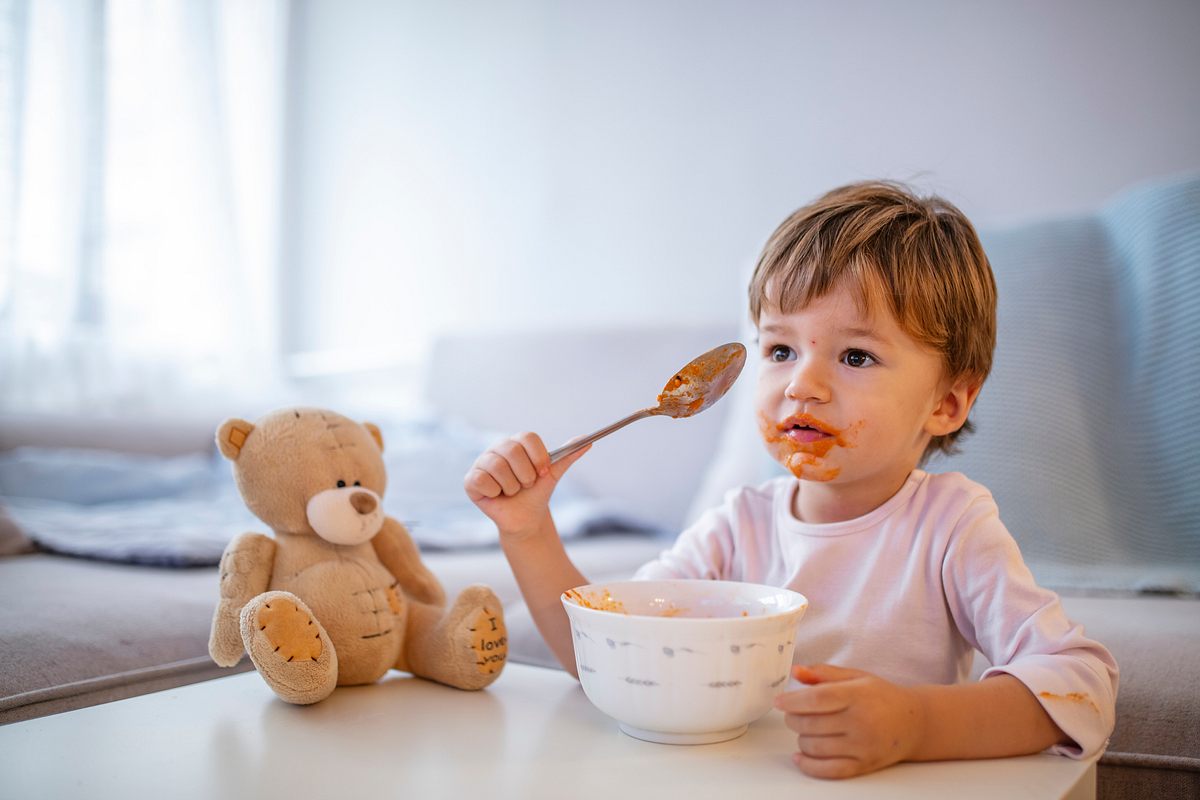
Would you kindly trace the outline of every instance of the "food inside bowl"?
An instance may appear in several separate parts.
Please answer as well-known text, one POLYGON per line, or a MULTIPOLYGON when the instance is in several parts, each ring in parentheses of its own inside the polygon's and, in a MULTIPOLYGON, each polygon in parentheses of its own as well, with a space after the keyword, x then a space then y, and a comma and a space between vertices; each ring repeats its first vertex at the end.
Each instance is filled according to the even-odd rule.
MULTIPOLYGON (((583 608, 627 615, 662 617, 702 618, 713 619, 751 616, 751 609, 723 604, 706 603, 697 608, 679 606, 666 598, 654 597, 645 600, 643 606, 630 611, 624 602, 613 597, 609 589, 605 588, 598 591, 582 591, 578 589, 570 589, 563 593, 563 599, 583 608)), ((771 608, 759 606, 753 608, 755 615, 770 613, 771 608)))
POLYGON ((575 589, 569 589, 563 594, 567 599, 582 607, 602 611, 606 611, 624 614, 628 614, 623 603, 614 599, 608 589, 604 589, 602 594, 595 592, 587 592, 586 594, 575 589))
MULTIPOLYGON (((581 607, 601 611, 613 612, 623 614, 630 614, 623 602, 614 599, 608 589, 604 589, 601 594, 594 592, 583 593, 575 589, 571 589, 564 592, 563 597, 581 607)), ((638 615, 663 617, 688 616, 687 609, 680 608, 667 601, 652 601, 656 607, 648 611, 638 613, 638 615)))

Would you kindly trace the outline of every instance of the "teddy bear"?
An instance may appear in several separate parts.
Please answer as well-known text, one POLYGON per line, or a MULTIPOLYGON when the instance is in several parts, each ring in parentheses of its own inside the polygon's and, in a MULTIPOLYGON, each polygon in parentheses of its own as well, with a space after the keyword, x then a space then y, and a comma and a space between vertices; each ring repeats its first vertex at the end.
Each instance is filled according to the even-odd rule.
POLYGON ((270 688, 287 703, 310 704, 326 698, 336 686, 370 684, 393 668, 464 690, 482 689, 498 677, 507 659, 507 635, 500 601, 486 585, 470 585, 448 606, 443 587, 424 563, 406 528, 381 507, 386 484, 380 428, 320 408, 286 408, 269 413, 253 423, 235 417, 222 422, 215 437, 219 450, 231 462, 238 490, 247 506, 274 534, 244 533, 231 540, 220 561, 220 596, 214 615, 208 652, 219 666, 234 667, 245 651, 270 688))

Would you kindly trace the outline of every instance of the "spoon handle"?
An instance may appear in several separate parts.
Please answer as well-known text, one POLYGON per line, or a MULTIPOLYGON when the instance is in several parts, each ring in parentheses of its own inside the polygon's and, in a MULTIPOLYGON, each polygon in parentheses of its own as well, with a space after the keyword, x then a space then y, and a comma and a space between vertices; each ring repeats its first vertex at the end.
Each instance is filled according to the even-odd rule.
POLYGON ((618 430, 635 421, 654 415, 655 411, 651 409, 643 409, 620 420, 610 425, 581 438, 573 440, 550 452, 550 461, 553 463, 593 442, 618 430))

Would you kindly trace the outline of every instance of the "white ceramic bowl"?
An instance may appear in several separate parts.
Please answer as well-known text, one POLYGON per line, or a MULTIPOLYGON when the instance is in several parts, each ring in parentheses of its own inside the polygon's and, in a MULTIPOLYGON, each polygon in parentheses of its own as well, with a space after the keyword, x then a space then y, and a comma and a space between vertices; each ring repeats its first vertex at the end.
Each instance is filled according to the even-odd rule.
POLYGON ((733 739, 771 708, 774 697, 786 688, 794 650, 795 630, 808 605, 805 596, 787 589, 739 582, 694 580, 612 582, 578 587, 563 594, 562 601, 570 619, 579 678, 586 695, 597 708, 619 721, 621 730, 638 739, 675 744, 698 744, 733 739))

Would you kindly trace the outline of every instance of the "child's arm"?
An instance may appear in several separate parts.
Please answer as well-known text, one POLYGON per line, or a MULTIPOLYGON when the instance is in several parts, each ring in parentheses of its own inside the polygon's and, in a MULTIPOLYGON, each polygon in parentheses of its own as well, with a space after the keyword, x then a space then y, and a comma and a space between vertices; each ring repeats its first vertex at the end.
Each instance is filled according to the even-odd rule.
POLYGON ((545 446, 536 434, 525 433, 504 441, 480 455, 464 479, 464 487, 469 498, 497 525, 501 545, 539 632, 565 669, 577 677, 570 625, 560 598, 563 591, 588 582, 567 556, 549 510, 549 500, 556 485, 568 468, 590 448, 585 447, 552 465, 545 446))
POLYGON ((793 757, 802 771, 815 777, 842 778, 873 771, 898 762, 1000 757, 1035 753, 1068 740, 1024 684, 1011 675, 1001 674, 973 684, 902 687, 862 671, 824 665, 794 668, 794 676, 809 686, 780 696, 775 704, 786 713, 787 726, 797 733, 798 752, 793 757))

